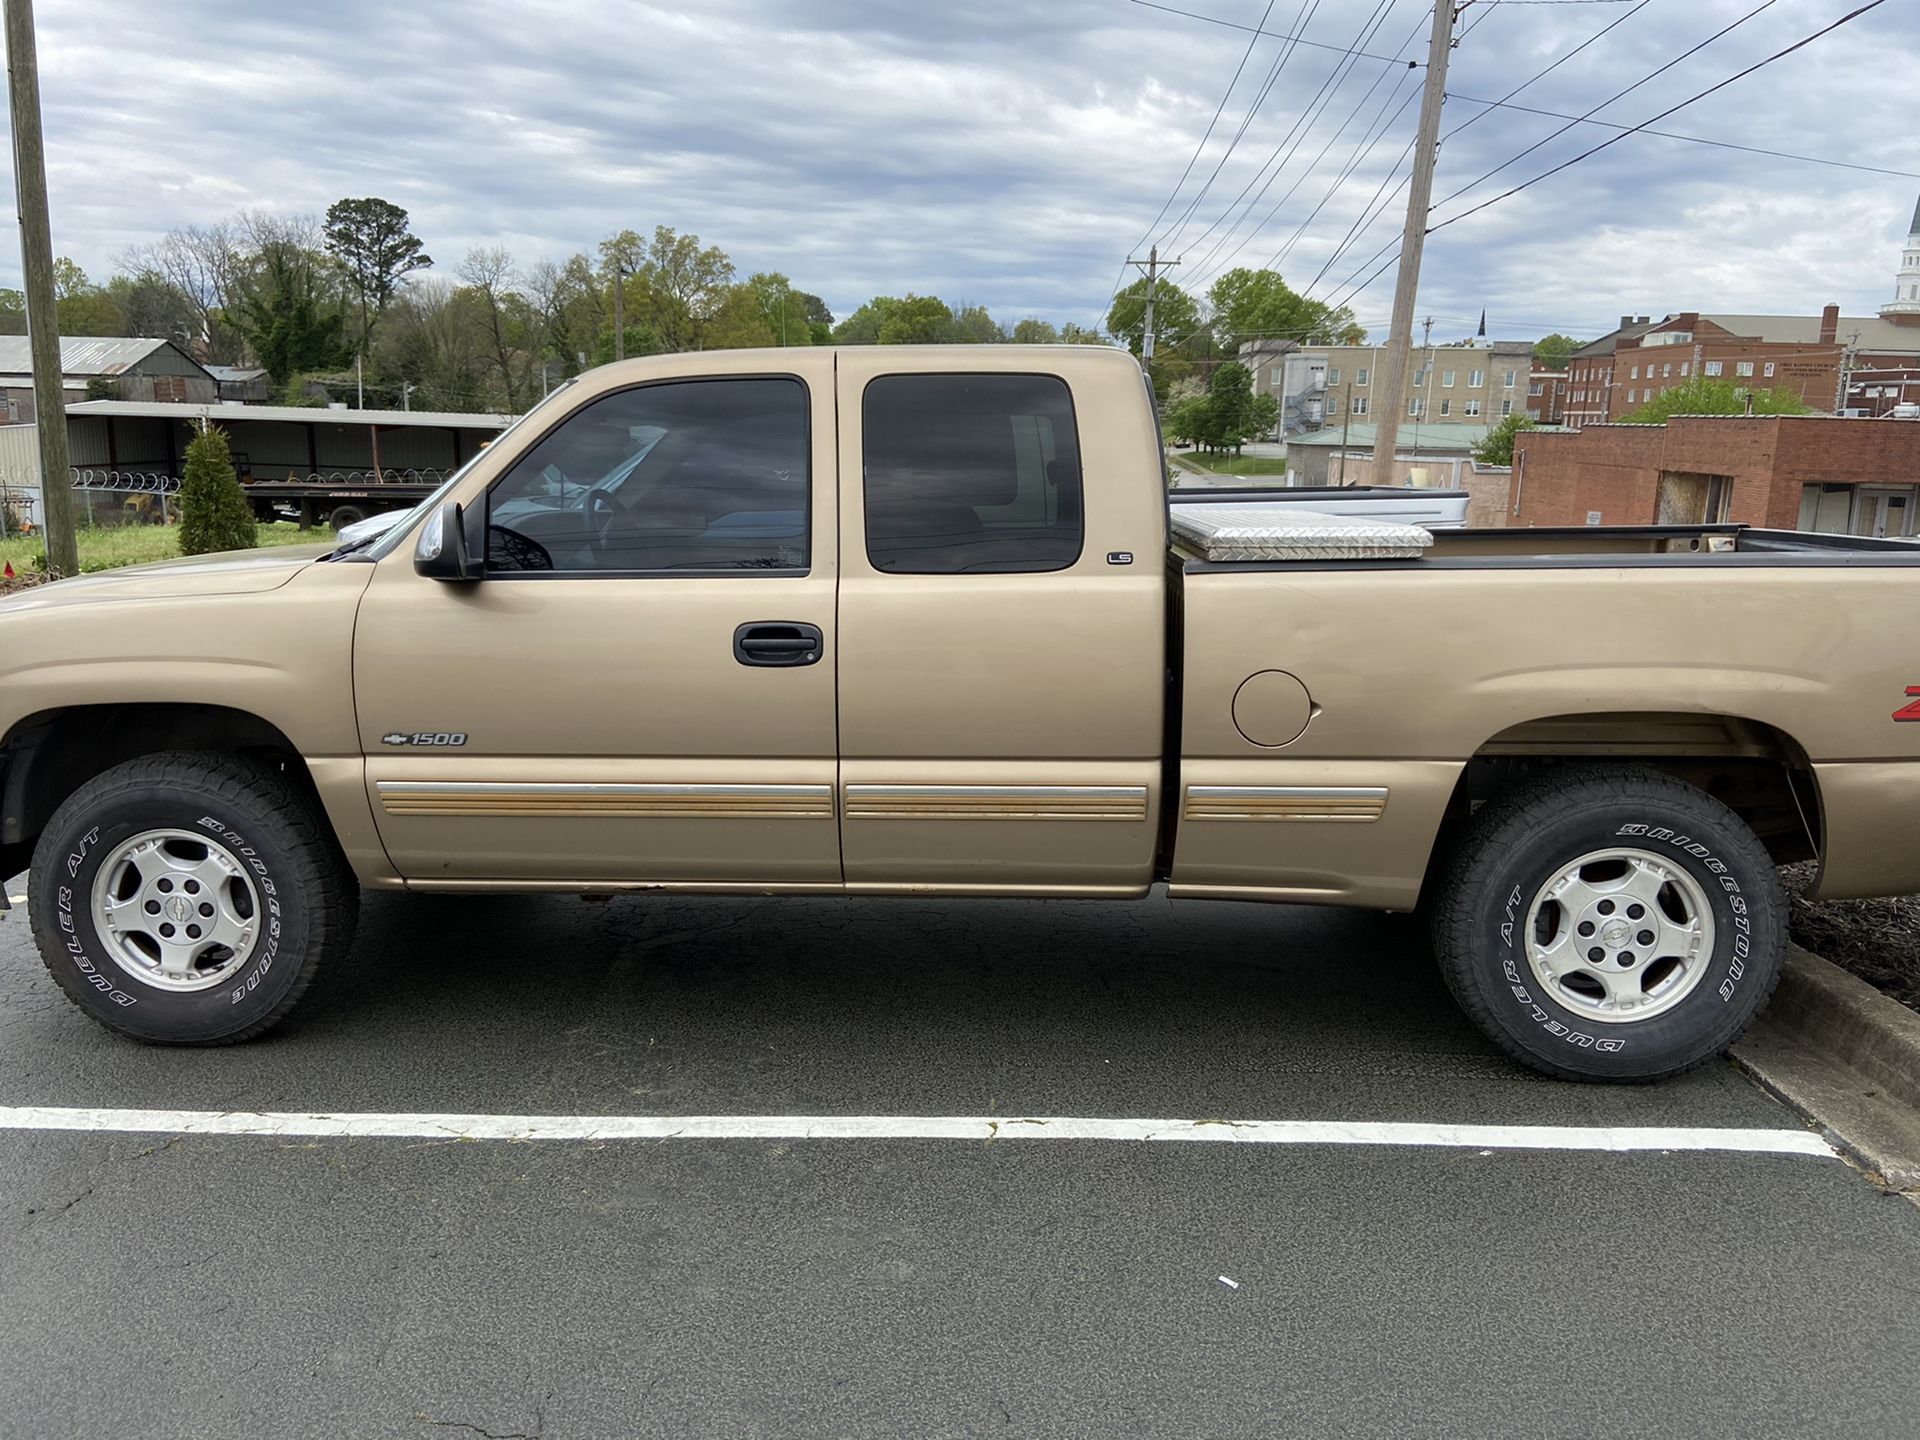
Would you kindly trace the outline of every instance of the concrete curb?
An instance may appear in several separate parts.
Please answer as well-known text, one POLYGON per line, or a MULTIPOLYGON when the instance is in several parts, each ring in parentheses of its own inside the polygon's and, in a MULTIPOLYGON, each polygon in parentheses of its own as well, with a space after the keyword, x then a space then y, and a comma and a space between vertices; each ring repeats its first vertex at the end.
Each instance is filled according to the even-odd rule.
POLYGON ((1837 966, 1796 946, 1790 946, 1783 976, 1768 1011, 1769 1018, 1793 1030, 1802 1041, 1822 1051, 1873 1083, 1885 1097, 1920 1111, 1920 1015, 1837 966))
POLYGON ((1791 945, 1779 986, 1764 1018, 1734 1050, 1734 1057, 1759 1083, 1819 1126, 1831 1141, 1890 1187, 1920 1202, 1920 1016, 1837 966, 1791 945))

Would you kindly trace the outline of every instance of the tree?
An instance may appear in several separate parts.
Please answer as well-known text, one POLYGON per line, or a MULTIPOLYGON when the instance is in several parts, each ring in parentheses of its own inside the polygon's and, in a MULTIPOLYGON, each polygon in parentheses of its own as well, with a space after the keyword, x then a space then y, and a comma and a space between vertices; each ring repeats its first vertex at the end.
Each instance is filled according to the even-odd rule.
POLYGON ((814 343, 814 313, 828 313, 817 297, 793 289, 789 277, 777 272, 761 272, 750 276, 746 284, 764 321, 767 338, 763 341, 749 341, 737 339, 716 340, 715 345, 757 343, 779 345, 810 345, 814 343))
POLYGON ((1050 323, 1036 318, 1027 318, 1016 323, 1011 332, 1012 344, 1054 344, 1060 342, 1060 334, 1057 328, 1050 323))
POLYGON ((1177 443, 1197 444, 1208 431, 1210 399, 1205 393, 1196 390, 1181 394, 1171 400, 1164 410, 1163 422, 1167 435, 1177 443))
POLYGON ((670 227, 657 225, 640 271, 646 283, 649 322, 660 334, 669 350, 690 350, 703 343, 706 323, 718 312, 736 272, 728 254, 717 247, 702 247, 696 234, 681 235, 670 227))
POLYGON ((944 339, 953 343, 1003 343, 1007 338, 1005 332, 991 317, 985 307, 976 305, 963 305, 954 309, 952 322, 944 339))
POLYGON ((916 295, 910 292, 906 297, 877 296, 849 315, 833 332, 833 342, 841 344, 917 344, 938 343, 953 339, 954 312, 936 297, 916 295))
POLYGON ((1336 309, 1295 292, 1276 271, 1238 268, 1223 273, 1209 289, 1215 336, 1226 353, 1234 353, 1243 341, 1260 337, 1323 343, 1363 343, 1366 333, 1344 306, 1336 309))
POLYGON ((1739 386, 1729 380, 1696 375, 1683 383, 1670 387, 1622 418, 1623 423, 1646 424, 1664 423, 1674 415, 1796 415, 1812 412, 1790 388, 1756 389, 1739 386))
POLYGON ((253 548, 258 542, 256 521, 234 469, 225 432, 208 425, 188 444, 179 496, 182 512, 179 534, 181 554, 188 555, 253 548))
POLYGON ((1230 361, 1217 366, 1209 383, 1205 427, 1199 438, 1210 448, 1216 450, 1237 449, 1255 431, 1253 381, 1252 372, 1241 363, 1230 361))
POLYGON ((1272 393, 1262 392, 1253 396, 1249 414, 1250 425, 1249 436, 1270 437, 1277 431, 1280 415, 1280 403, 1272 393))
POLYGON ((256 357, 277 384, 285 384, 296 371, 329 371, 345 363, 349 354, 342 337, 342 317, 318 288, 316 270, 307 253, 294 246, 274 245, 261 256, 258 276, 242 307, 241 326, 256 357))
POLYGON ((1480 464, 1495 466, 1510 466, 1513 462, 1514 439, 1519 432, 1537 428, 1534 421, 1524 414, 1514 413, 1503 418, 1472 451, 1473 459, 1480 464))
POLYGON ((131 249, 121 256, 121 269, 136 274, 152 271, 183 297, 195 316, 190 332, 201 341, 209 363, 232 363, 244 358, 244 337, 239 326, 229 319, 229 311, 239 304, 248 260, 242 245, 240 226, 230 219, 205 228, 191 227, 168 232, 158 242, 131 249))
MULTIPOLYGON (((1159 280, 1155 288, 1155 321, 1156 343, 1161 346, 1176 341, 1202 328, 1199 306, 1190 295, 1169 281, 1159 280)), ((1118 292, 1104 322, 1108 333, 1120 340, 1136 355, 1141 355, 1143 347, 1145 304, 1148 280, 1142 277, 1118 292)))
POLYGON ((384 311, 404 276, 434 264, 420 240, 410 233, 408 211, 378 197, 337 200, 326 212, 324 231, 326 247, 344 269, 357 296, 360 322, 359 344, 364 351, 374 323, 384 311))
POLYGON ((1565 370, 1568 366, 1571 353, 1585 343, 1557 331, 1544 337, 1536 343, 1533 349, 1533 359, 1542 369, 1565 370))

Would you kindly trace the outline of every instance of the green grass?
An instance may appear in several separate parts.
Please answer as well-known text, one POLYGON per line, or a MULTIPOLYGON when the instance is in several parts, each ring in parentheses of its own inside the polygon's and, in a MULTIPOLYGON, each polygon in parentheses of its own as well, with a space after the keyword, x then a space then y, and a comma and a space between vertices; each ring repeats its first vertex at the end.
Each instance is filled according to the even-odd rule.
POLYGON ((1178 452, 1180 462, 1219 474, 1255 476, 1283 476, 1288 472, 1285 458, 1236 456, 1195 451, 1178 452))
MULTIPOLYGON (((180 557, 177 526, 132 525, 80 531, 77 539, 82 572, 98 571, 180 557)), ((272 523, 257 526, 258 545, 265 547, 332 541, 334 532, 325 526, 302 532, 292 523, 272 523)), ((44 539, 38 535, 0 539, 0 564, 10 563, 18 573, 37 568, 44 554, 44 539)))

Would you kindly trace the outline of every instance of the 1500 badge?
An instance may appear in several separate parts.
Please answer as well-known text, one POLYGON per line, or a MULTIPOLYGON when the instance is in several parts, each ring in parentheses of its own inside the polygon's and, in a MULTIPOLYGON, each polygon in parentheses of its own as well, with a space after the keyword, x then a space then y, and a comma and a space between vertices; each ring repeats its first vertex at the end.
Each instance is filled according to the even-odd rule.
POLYGON ((468 736, 466 732, 390 732, 382 736, 382 743, 389 746, 459 747, 467 744, 468 736))

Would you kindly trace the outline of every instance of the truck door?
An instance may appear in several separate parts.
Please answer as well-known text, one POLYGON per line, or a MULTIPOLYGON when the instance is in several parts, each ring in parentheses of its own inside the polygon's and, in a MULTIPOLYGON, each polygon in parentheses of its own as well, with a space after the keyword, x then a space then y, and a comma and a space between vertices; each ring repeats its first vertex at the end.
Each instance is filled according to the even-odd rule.
POLYGON ((356 700, 374 818, 392 862, 411 881, 611 881, 837 888, 840 874, 835 805, 835 481, 831 353, 714 357, 712 373, 635 383, 633 373, 583 386, 578 402, 477 491, 461 491, 473 546, 485 539, 486 573, 477 583, 446 583, 415 574, 409 543, 380 561, 359 613, 355 650, 356 700))
POLYGON ((1160 795, 1164 668, 1164 500, 1152 414, 1137 370, 1123 353, 983 349, 967 373, 953 373, 953 358, 881 346, 839 353, 842 559, 839 646, 843 869, 850 889, 931 889, 963 893, 1136 893, 1151 883, 1160 795))

